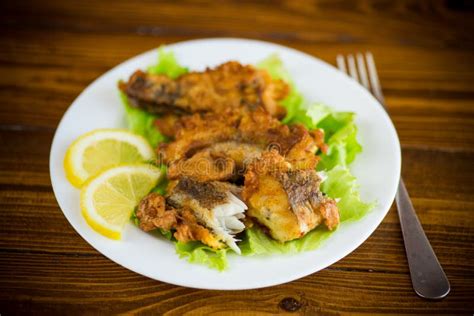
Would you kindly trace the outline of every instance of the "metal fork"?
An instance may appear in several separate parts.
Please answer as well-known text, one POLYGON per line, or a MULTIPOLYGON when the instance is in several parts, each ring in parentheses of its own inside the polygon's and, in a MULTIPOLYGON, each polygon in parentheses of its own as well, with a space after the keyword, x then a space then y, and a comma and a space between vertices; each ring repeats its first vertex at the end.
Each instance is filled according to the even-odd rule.
MULTIPOLYGON (((413 287, 418 296, 428 299, 441 299, 448 295, 450 291, 450 284, 430 244, 418 219, 402 178, 400 178, 398 189, 396 196, 396 201, 405 247, 413 287)), ((358 53, 355 59, 353 55, 347 55, 347 64, 343 55, 337 55, 337 63, 339 70, 347 74, 357 81, 372 93, 388 113, 379 80, 373 56, 369 51, 365 55, 358 53)))

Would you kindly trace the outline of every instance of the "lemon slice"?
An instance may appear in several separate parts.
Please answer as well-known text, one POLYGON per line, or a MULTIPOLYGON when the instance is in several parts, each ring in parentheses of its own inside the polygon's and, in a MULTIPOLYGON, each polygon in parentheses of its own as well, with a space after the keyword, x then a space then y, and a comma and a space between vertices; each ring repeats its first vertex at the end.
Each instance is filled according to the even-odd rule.
POLYGON ((156 186, 161 176, 161 172, 159 168, 148 164, 140 164, 138 165, 128 165, 111 168, 100 173, 86 182, 81 190, 81 211, 88 224, 96 231, 105 236, 114 239, 120 239, 124 225, 129 221, 132 212, 142 198, 149 193, 152 188, 156 186))
POLYGON ((138 163, 154 159, 155 155, 153 149, 148 143, 145 138, 122 129, 98 129, 85 134, 81 136, 71 144, 67 151, 64 162, 64 166, 67 179, 75 186, 79 188, 88 178, 95 175, 108 168, 129 163, 138 163))

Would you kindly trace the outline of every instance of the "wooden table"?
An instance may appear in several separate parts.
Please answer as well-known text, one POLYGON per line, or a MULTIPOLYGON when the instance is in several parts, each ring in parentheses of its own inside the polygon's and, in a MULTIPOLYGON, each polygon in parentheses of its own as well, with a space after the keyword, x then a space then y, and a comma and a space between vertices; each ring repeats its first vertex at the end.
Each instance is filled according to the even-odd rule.
POLYGON ((280 313, 293 311, 300 314, 377 313, 474 313, 474 4, 467 1, 375 1, 292 1, 251 3, 247 1, 140 2, 116 0, 112 1, 10 1, 1 3, 0 83, 0 206, 3 213, 0 223, 0 314, 29 313, 146 313, 180 315, 186 312, 199 314, 218 313, 280 313), (378 229, 361 247, 339 262, 315 274, 287 284, 253 291, 209 291, 184 288, 155 281, 126 270, 98 253, 77 234, 64 217, 52 192, 48 166, 50 145, 58 122, 75 97, 92 81, 104 72, 130 57, 163 44, 203 37, 242 37, 266 40, 293 47, 334 64, 336 54, 371 50, 375 56, 387 101, 403 147, 403 175, 422 224, 451 282, 452 293, 442 301, 430 302, 417 297, 412 290, 395 205, 378 229))

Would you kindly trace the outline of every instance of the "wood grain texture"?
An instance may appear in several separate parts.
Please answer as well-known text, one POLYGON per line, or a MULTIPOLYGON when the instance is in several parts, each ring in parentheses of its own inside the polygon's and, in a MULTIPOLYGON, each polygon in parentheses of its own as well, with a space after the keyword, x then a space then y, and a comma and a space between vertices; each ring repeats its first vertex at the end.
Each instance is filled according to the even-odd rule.
POLYGON ((178 315, 187 314, 274 314, 278 313, 315 314, 367 313, 374 314, 473 314, 474 307, 474 5, 467 1, 205 1, 115 1, 13 1, 0 3, 0 208, 4 213, 0 222, 0 314, 95 314, 125 313, 178 315), (62 214, 52 192, 48 169, 50 144, 59 120, 75 97, 93 80, 110 68, 130 57, 163 44, 195 38, 229 36, 262 39, 293 47, 334 64, 335 54, 369 50, 374 52, 387 102, 403 146, 403 176, 422 224, 451 282, 453 292, 441 302, 428 302, 417 297, 412 291, 397 214, 394 206, 375 233, 359 248, 341 261, 315 274, 287 284, 253 291, 208 291, 184 288, 158 282, 133 273, 112 262, 93 249, 75 232, 62 214))

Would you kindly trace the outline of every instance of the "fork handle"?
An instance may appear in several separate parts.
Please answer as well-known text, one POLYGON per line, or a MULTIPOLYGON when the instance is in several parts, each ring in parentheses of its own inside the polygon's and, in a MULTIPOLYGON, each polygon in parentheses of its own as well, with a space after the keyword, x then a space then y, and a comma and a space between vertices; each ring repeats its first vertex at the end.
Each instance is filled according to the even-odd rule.
POLYGON ((443 299, 450 291, 450 284, 430 244, 418 219, 414 209, 402 178, 400 178, 396 199, 397 206, 404 242, 413 287, 416 293, 423 298, 432 299, 443 299))

